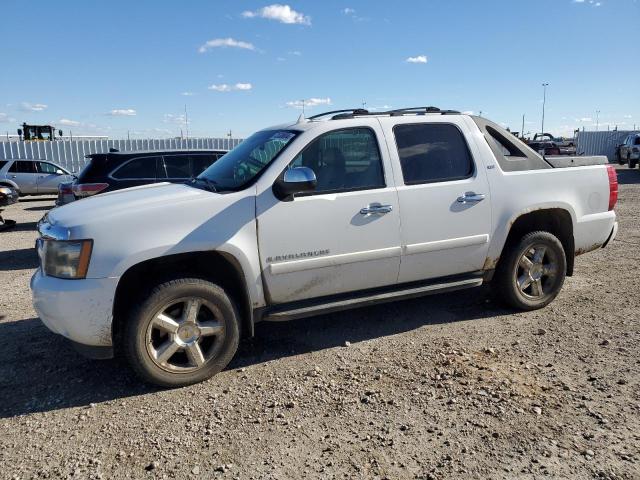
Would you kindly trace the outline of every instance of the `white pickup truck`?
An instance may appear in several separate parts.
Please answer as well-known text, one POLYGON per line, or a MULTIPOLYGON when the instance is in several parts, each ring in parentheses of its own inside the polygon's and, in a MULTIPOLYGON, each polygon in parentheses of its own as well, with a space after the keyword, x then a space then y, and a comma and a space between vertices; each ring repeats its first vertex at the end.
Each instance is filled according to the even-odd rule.
POLYGON ((486 119, 428 107, 373 113, 362 110, 337 111, 256 132, 189 183, 148 185, 99 195, 50 211, 39 224, 38 250, 41 264, 31 281, 35 309, 49 329, 72 340, 80 351, 95 358, 108 358, 121 352, 145 380, 165 386, 186 385, 206 379, 223 369, 235 354, 241 335, 252 335, 256 321, 292 319, 369 304, 477 286, 492 281, 496 294, 513 307, 526 310, 544 307, 558 295, 566 275, 572 275, 575 256, 607 245, 616 235, 617 180, 615 170, 601 158, 554 158, 557 168, 505 130, 486 119))

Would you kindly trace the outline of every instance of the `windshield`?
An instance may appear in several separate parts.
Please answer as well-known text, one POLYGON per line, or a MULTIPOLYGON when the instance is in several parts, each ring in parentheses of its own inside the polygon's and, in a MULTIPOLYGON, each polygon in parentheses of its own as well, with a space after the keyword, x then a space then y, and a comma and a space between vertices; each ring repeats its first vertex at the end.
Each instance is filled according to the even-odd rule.
POLYGON ((197 178, 213 185, 216 191, 233 190, 238 190, 250 183, 276 158, 295 137, 299 132, 287 130, 269 130, 255 133, 222 157, 203 172, 197 178))

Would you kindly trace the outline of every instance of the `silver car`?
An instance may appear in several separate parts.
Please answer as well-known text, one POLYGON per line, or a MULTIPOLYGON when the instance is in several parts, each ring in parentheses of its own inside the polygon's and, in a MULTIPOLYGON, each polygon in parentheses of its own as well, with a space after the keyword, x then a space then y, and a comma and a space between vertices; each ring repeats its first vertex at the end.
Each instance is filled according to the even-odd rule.
POLYGON ((11 159, 7 160, 0 160, 0 186, 8 186, 17 190, 20 195, 37 195, 58 194, 58 184, 73 181, 74 177, 71 173, 64 168, 54 163, 42 160, 22 159, 11 159))

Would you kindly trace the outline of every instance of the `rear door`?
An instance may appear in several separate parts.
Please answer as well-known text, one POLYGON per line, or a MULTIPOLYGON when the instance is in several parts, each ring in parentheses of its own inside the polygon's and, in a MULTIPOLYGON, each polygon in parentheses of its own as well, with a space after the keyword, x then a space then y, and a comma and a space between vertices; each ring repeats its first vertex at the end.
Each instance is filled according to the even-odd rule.
POLYGON ((399 283, 436 278, 481 270, 486 259, 489 245, 491 226, 491 206, 489 186, 484 167, 478 160, 480 155, 465 123, 464 117, 435 117, 427 123, 415 117, 380 119, 390 146, 392 161, 401 167, 396 173, 400 212, 402 254, 399 283))
POLYGON ((36 162, 31 160, 17 160, 9 167, 7 178, 15 182, 20 190, 21 194, 37 194, 37 186, 38 174, 36 168, 36 162))

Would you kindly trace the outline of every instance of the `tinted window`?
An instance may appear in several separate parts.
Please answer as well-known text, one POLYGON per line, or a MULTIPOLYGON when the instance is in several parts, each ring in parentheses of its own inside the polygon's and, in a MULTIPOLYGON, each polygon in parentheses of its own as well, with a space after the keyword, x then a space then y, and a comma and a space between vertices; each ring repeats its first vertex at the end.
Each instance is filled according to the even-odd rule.
POLYGON ((2 169, 8 162, 5 160, 0 160, 0 169, 2 169))
POLYGON ((156 161, 161 162, 161 157, 148 156, 150 157, 144 157, 136 158, 126 163, 115 171, 112 176, 117 179, 156 179, 156 161))
POLYGON ((473 174, 473 164, 470 153, 461 132, 455 126, 447 124, 415 124, 413 125, 397 125, 394 130, 398 150, 405 184, 413 184, 446 181, 467 178, 473 174))
POLYGON ((39 172, 44 173, 51 174, 55 174, 58 169, 58 167, 57 167, 52 164, 44 162, 38 162, 37 166, 39 172))
POLYGON ((219 154, 191 154, 192 166, 192 173, 195 177, 199 175, 212 164, 222 155, 219 154))
POLYGON ((384 181, 381 160, 377 141, 375 135, 371 130, 364 128, 355 128, 336 131, 323 135, 308 145, 291 163, 292 167, 307 166, 315 172, 317 180, 316 193, 323 192, 331 192, 384 187, 384 181))
POLYGON ((634 143, 634 145, 640 145, 640 137, 636 137, 634 143))
POLYGON ((190 159, 188 154, 183 155, 179 154, 180 155, 173 155, 163 156, 163 161, 159 164, 160 166, 158 172, 158 178, 179 179, 187 179, 191 177, 190 159))
POLYGON ((9 169, 9 172, 18 173, 36 173, 35 166, 35 162, 29 161, 15 161, 9 169))

